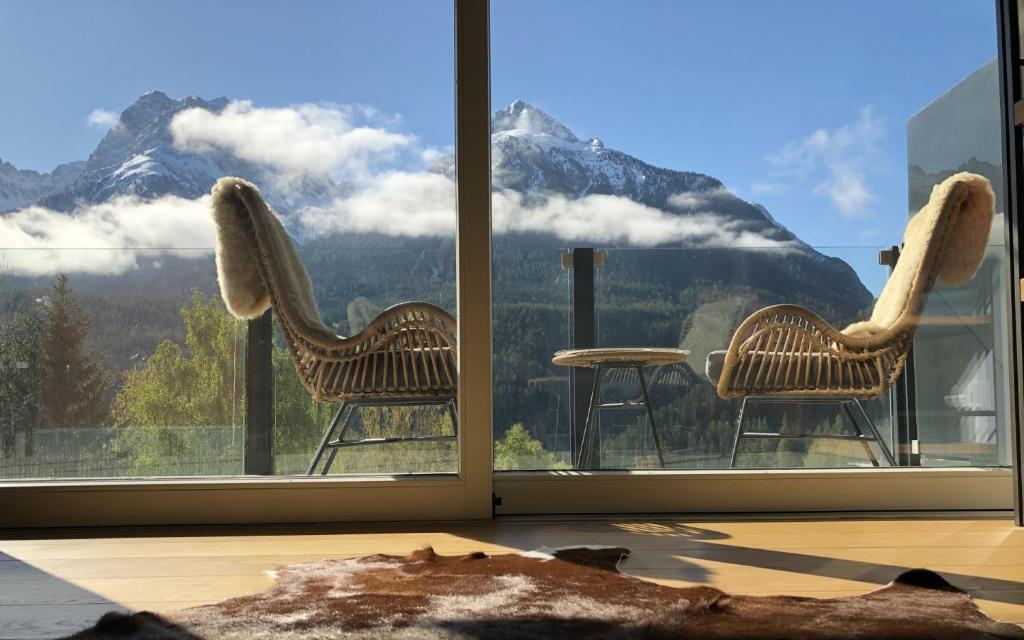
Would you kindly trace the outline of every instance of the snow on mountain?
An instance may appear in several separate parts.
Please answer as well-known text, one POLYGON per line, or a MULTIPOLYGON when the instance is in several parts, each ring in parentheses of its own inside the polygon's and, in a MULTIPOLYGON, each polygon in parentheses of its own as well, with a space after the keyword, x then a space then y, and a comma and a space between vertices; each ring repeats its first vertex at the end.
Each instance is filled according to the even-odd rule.
POLYGON ((30 204, 50 194, 65 188, 73 182, 82 172, 86 162, 80 161, 58 165, 51 173, 41 173, 30 170, 19 170, 13 164, 0 160, 0 213, 15 210, 30 204))
MULTIPOLYGON (((656 167, 620 151, 609 148, 597 137, 582 141, 567 127, 540 109, 521 100, 517 100, 493 114, 491 131, 492 147, 492 177, 495 188, 542 196, 553 192, 577 199, 592 194, 622 196, 642 204, 679 215, 713 213, 772 240, 802 244, 785 227, 775 222, 764 208, 733 195, 718 179, 692 171, 679 171, 656 167)), ((442 169, 447 175, 454 175, 454 162, 449 157, 442 169)))
POLYGON ((216 180, 226 174, 244 177, 264 185, 264 189, 283 212, 307 204, 322 202, 339 193, 341 188, 326 179, 321 180, 311 179, 286 193, 275 193, 262 167, 240 160, 222 150, 206 149, 201 154, 183 150, 175 146, 169 126, 175 115, 187 109, 198 108, 219 114, 230 102, 224 97, 208 100, 193 96, 176 100, 159 91, 153 91, 143 95, 122 113, 116 125, 109 131, 90 156, 79 176, 63 188, 40 199, 40 205, 60 211, 70 211, 78 205, 105 202, 117 196, 132 195, 148 199, 169 195, 192 199, 207 194, 216 180))

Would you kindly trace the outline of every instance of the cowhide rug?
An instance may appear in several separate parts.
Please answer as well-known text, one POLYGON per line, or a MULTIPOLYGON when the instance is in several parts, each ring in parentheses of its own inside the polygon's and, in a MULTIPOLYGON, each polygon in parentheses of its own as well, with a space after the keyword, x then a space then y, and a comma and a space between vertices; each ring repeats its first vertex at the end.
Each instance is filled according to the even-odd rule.
POLYGON ((146 612, 129 615, 108 613, 92 628, 70 637, 76 640, 224 640, 323 638, 366 639, 539 639, 584 638, 808 639, 867 638, 903 639, 1024 638, 1024 629, 987 618, 966 594, 932 572, 921 569, 906 572, 885 588, 858 596, 827 599, 784 596, 734 596, 710 587, 671 588, 624 575, 616 567, 630 552, 623 548, 574 547, 495 556, 480 553, 446 558, 428 548, 403 557, 381 555, 287 566, 277 570, 278 583, 263 593, 181 611, 165 618, 146 612))

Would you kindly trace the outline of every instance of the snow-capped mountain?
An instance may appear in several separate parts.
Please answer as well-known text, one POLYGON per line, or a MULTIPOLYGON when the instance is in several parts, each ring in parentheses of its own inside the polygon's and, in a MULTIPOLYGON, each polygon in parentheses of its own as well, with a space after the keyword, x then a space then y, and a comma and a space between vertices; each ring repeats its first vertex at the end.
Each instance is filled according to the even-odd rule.
POLYGON ((86 163, 82 161, 59 165, 51 173, 41 173, 30 170, 19 170, 13 164, 0 160, 0 213, 15 210, 30 204, 50 194, 65 188, 81 175, 86 163))
MULTIPOLYGON (((771 217, 763 207, 740 198, 728 191, 722 182, 710 176, 690 171, 679 171, 656 167, 620 151, 606 147, 599 138, 581 140, 567 127, 540 109, 521 100, 517 100, 493 114, 491 131, 492 151, 492 178, 495 187, 531 194, 557 193, 577 199, 592 194, 622 196, 654 208, 681 215, 699 212, 713 213, 773 240, 786 241, 803 246, 795 236, 771 217)), ((454 175, 454 163, 450 158, 443 171, 454 175)))
MULTIPOLYGON (((848 311, 859 308, 872 298, 848 264, 815 251, 776 221, 763 206, 739 198, 714 177, 691 171, 678 171, 654 166, 621 151, 606 147, 599 139, 580 140, 570 128, 534 106, 518 100, 492 114, 492 174, 495 189, 523 193, 528 206, 556 194, 572 200, 598 194, 623 197, 679 217, 712 214, 733 231, 749 232, 788 248, 788 252, 754 251, 723 247, 687 256, 694 263, 686 268, 691 277, 731 287, 734 281, 786 293, 786 300, 825 300, 848 311)), ((269 201, 284 215, 308 205, 319 205, 346 194, 351 186, 312 176, 298 184, 290 181, 285 192, 275 191, 274 175, 268 169, 240 160, 226 151, 215 148, 194 152, 175 146, 169 126, 175 115, 193 107, 219 113, 229 105, 227 97, 210 100, 194 97, 174 100, 158 90, 145 94, 127 108, 86 161, 64 165, 49 174, 17 170, 9 164, 0 164, 0 213, 34 202, 59 211, 73 211, 78 204, 100 203, 125 194, 148 199, 170 194, 191 199, 207 194, 218 177, 236 174, 260 184, 269 201)), ((347 232, 330 236, 302 238, 310 244, 336 248, 339 242, 361 243, 359 234, 347 232)), ((449 156, 437 162, 433 170, 454 177, 454 158, 449 156)), ((535 241, 512 233, 496 236, 496 242, 511 244, 535 241)), ((648 279, 681 277, 658 266, 647 275, 648 279)), ((562 246, 558 237, 535 234, 562 246)), ((403 240, 395 237, 387 242, 402 244, 403 240)))
POLYGON ((39 201, 41 205, 60 211, 70 211, 78 204, 103 202, 117 196, 134 195, 148 199, 170 194, 191 199, 207 194, 216 180, 225 175, 241 176, 261 184, 278 207, 285 211, 302 205, 322 202, 341 192, 341 188, 327 180, 308 180, 298 189, 290 189, 288 194, 274 192, 272 180, 267 179, 266 170, 217 149, 204 150, 202 154, 193 153, 175 146, 169 126, 175 115, 187 109, 198 108, 219 114, 230 102, 224 97, 208 100, 193 96, 176 100, 159 91, 150 91, 125 110, 84 164, 84 168, 73 182, 51 192, 39 201))
MULTIPOLYGON (((738 198, 714 177, 691 171, 679 171, 653 166, 623 152, 608 148, 598 139, 581 140, 570 129, 540 109, 519 99, 492 115, 492 178, 495 188, 512 190, 542 198, 552 193, 578 199, 592 194, 620 196, 680 216, 708 213, 720 217, 722 222, 796 249, 783 254, 761 251, 721 249, 703 251, 698 265, 690 267, 709 281, 721 280, 727 288, 730 282, 751 282, 761 279, 758 285, 792 293, 788 300, 829 300, 848 309, 859 309, 873 299, 850 266, 841 260, 821 254, 795 236, 761 205, 738 198)), ((650 278, 680 277, 680 274, 666 274, 661 266, 651 272, 650 278)), ((443 170, 454 173, 452 161, 443 170)))

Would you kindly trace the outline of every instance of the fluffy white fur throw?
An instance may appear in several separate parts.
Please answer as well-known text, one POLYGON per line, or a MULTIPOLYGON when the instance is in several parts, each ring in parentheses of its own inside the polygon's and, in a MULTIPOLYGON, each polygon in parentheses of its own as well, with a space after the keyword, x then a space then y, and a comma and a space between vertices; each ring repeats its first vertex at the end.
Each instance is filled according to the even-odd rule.
POLYGON ((240 178, 226 177, 217 181, 212 190, 211 212, 216 226, 216 263, 221 294, 230 313, 241 319, 251 319, 260 316, 273 304, 277 313, 283 315, 296 330, 316 342, 329 343, 338 338, 320 319, 308 274, 299 258, 293 242, 275 212, 266 204, 255 185, 240 178))
POLYGON ((946 285, 957 286, 973 278, 984 256, 994 213, 995 198, 988 180, 979 175, 963 172, 950 177, 934 187, 928 203, 911 219, 905 231, 904 244, 897 264, 875 305, 870 320, 851 324, 841 332, 852 337, 867 337, 884 332, 917 308, 918 296, 928 295, 923 278, 927 277, 929 251, 937 250, 941 252, 935 256, 938 279, 946 285))

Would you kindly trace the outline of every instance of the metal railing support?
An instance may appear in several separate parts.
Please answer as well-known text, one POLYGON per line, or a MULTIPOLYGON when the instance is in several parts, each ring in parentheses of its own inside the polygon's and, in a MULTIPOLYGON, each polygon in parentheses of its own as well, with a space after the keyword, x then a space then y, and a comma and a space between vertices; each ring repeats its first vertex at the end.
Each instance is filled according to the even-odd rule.
POLYGON ((273 396, 272 344, 273 338, 272 311, 268 310, 262 316, 247 322, 247 332, 245 366, 246 427, 243 454, 243 463, 244 473, 248 475, 271 475, 273 471, 272 458, 273 396))

